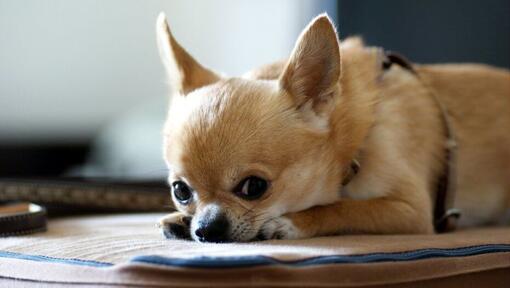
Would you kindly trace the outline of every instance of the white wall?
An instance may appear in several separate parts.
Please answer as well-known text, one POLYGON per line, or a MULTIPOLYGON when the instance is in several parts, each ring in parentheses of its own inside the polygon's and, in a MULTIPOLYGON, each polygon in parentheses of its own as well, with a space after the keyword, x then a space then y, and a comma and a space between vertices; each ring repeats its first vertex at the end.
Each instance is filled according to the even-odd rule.
POLYGON ((71 141, 90 138, 112 119, 148 102, 158 102, 165 106, 166 92, 164 72, 157 53, 154 24, 160 10, 166 11, 173 34, 195 57, 208 66, 231 75, 238 75, 255 66, 287 56, 299 32, 313 16, 328 7, 335 7, 335 1, 293 0, 213 0, 180 1, 102 0, 87 1, 53 0, 0 0, 0 141, 44 141, 59 139, 71 141))

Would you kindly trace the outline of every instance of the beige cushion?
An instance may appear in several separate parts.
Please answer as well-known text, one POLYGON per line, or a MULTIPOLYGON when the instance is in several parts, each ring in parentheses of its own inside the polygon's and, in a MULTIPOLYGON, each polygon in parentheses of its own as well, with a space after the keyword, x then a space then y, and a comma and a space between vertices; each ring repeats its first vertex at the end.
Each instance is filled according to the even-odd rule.
MULTIPOLYGON (((229 244, 209 244, 164 239, 155 226, 157 219, 163 214, 129 214, 64 218, 50 221, 48 232, 26 236, 0 239, 0 278, 7 283, 13 279, 23 279, 32 281, 22 283, 59 283, 147 285, 204 285, 213 283, 239 285, 249 283, 253 285, 280 285, 327 286, 332 284, 344 287, 395 283, 406 284, 427 281, 433 284, 452 280, 473 281, 469 277, 480 279, 494 274, 493 281, 510 280, 510 228, 483 228, 438 235, 344 236, 288 241, 277 240, 261 242, 229 244)), ((485 288, 493 282, 485 282, 485 288)))

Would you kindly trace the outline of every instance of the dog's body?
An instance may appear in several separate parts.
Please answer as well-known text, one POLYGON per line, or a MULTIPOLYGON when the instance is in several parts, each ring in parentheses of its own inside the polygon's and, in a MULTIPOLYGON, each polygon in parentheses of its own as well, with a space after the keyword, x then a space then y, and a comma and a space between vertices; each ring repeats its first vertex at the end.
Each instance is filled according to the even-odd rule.
MULTIPOLYGON (((506 70, 478 64, 438 64, 434 65, 415 65, 416 72, 423 82, 401 67, 394 73, 391 86, 382 87, 377 97, 382 100, 377 105, 381 112, 374 121, 380 127, 372 129, 373 135, 391 133, 390 145, 399 145, 405 143, 405 148, 412 150, 403 153, 416 164, 425 166, 422 171, 436 171, 429 181, 429 191, 431 199, 435 198, 437 174, 444 167, 444 136, 439 108, 429 93, 434 93, 445 106, 459 145, 457 162, 450 164, 456 166, 456 184, 457 196, 455 200, 456 207, 464 212, 459 223, 460 227, 478 225, 497 224, 506 220, 505 215, 510 206, 510 74, 506 70), (421 145, 439 140, 441 144, 424 155, 416 155, 423 152, 421 145), (421 99, 414 96, 417 90, 409 85, 418 85, 420 89, 428 89, 426 99, 421 99), (418 157, 441 153, 427 160, 418 157), (434 163, 434 158, 439 156, 443 159, 440 163, 434 163), (402 132, 408 132, 408 135, 398 135, 402 132), (417 123, 426 123, 423 128, 417 123), (430 120, 430 114, 436 117, 430 120), (391 124, 388 120, 396 123, 391 124)), ((344 190, 349 198, 358 199, 368 199, 378 195, 366 192, 373 190, 364 186, 377 174, 385 174, 384 170, 394 166, 377 161, 373 161, 384 167, 369 172, 364 165, 364 174, 370 179, 365 179, 360 175, 344 190)), ((277 79, 283 70, 285 61, 264 66, 249 72, 246 77, 256 79, 277 79)), ((388 149, 377 148, 386 141, 374 137, 374 143, 366 145, 364 154, 376 155, 378 150, 382 154, 388 153, 388 149)), ((390 158, 386 161, 402 161, 403 154, 399 160, 390 158)), ((366 164, 373 162, 363 159, 366 164)), ((347 39, 346 42, 359 40, 347 39)), ((384 181, 375 185, 384 185, 384 181)))
POLYGON ((162 55, 169 72, 175 94, 165 128, 165 157, 171 172, 169 180, 174 186, 173 198, 179 211, 162 219, 161 224, 167 236, 191 237, 201 241, 248 241, 256 238, 299 238, 350 233, 434 233, 433 211, 438 178, 445 172, 447 131, 441 110, 434 96, 445 106, 458 143, 455 179, 457 186, 456 205, 463 213, 460 224, 464 226, 497 223, 510 205, 510 72, 479 65, 425 65, 416 67, 416 74, 396 66, 387 70, 381 69, 384 56, 378 48, 365 48, 359 39, 347 39, 339 46, 336 33, 326 16, 320 16, 301 35, 289 60, 257 69, 240 78, 223 79, 200 65, 184 51, 172 37, 163 16, 158 21, 158 36, 162 55), (354 158, 362 166, 354 178, 341 190, 342 182, 354 158), (186 216, 193 216, 189 229, 186 224, 186 216))

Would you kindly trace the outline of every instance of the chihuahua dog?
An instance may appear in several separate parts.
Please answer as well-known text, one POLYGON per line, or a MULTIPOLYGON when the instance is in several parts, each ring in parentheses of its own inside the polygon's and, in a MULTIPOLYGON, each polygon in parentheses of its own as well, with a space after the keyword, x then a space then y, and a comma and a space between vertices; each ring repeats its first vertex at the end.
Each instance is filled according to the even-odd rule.
POLYGON ((447 165, 455 165, 454 181, 456 185, 455 205, 464 212, 458 224, 464 226, 498 223, 510 205, 510 72, 475 64, 417 65, 411 70, 399 65, 385 66, 387 59, 381 49, 366 47, 359 38, 350 38, 340 42, 334 26, 326 14, 318 16, 302 32, 288 60, 267 65, 238 78, 228 78, 203 67, 179 45, 170 32, 165 16, 161 13, 157 22, 157 35, 160 53, 168 73, 172 97, 164 134, 164 156, 168 167, 172 198, 177 210, 159 221, 166 238, 192 239, 203 242, 250 241, 260 239, 292 239, 353 233, 381 234, 400 233, 434 233, 434 208, 438 182, 447 165), (455 133, 458 146, 454 164, 449 163, 445 147, 449 133, 455 133), (449 127, 444 125, 446 115, 449 119, 449 127), (352 163, 360 163, 355 170, 352 163))

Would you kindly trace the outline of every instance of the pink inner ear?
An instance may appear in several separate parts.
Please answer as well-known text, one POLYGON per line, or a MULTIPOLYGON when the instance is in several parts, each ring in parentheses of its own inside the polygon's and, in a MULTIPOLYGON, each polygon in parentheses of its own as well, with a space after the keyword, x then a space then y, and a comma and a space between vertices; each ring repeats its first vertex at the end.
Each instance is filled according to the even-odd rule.
POLYGON ((308 101, 313 101, 312 107, 321 106, 325 100, 324 97, 330 96, 334 90, 339 80, 340 74, 340 52, 338 40, 336 32, 332 24, 327 16, 319 16, 306 28, 299 38, 284 72, 280 79, 281 87, 293 96, 297 106, 301 106, 308 101))

